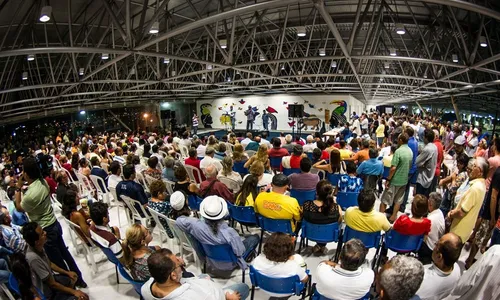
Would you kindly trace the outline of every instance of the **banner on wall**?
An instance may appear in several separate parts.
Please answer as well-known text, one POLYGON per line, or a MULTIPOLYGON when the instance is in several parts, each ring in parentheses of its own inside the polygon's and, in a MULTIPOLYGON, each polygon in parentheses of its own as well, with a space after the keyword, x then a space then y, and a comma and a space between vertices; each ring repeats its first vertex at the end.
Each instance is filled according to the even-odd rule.
POLYGON ((254 113, 253 130, 287 130, 297 129, 318 131, 324 125, 328 129, 330 124, 346 123, 347 119, 345 115, 348 110, 348 105, 362 105, 361 102, 349 95, 294 96, 295 95, 274 95, 270 96, 247 96, 238 98, 232 97, 226 97, 213 100, 201 100, 197 101, 197 110, 199 111, 201 124, 204 128, 231 128, 233 117, 236 130, 246 129, 247 121, 247 117, 244 112, 251 107, 254 113), (300 119, 294 119, 288 117, 289 104, 304 104, 304 118, 300 119))

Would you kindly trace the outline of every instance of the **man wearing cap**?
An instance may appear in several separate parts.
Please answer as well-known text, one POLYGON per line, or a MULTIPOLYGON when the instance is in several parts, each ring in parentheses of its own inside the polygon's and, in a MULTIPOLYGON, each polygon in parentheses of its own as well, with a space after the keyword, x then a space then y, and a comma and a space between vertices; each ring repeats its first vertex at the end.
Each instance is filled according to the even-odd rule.
MULTIPOLYGON (((245 258, 254 251, 260 240, 257 234, 246 237, 243 241, 236 231, 223 220, 228 214, 227 201, 220 197, 213 195, 205 198, 200 205, 200 213, 203 219, 199 219, 185 216, 179 216, 176 221, 176 225, 182 230, 192 235, 196 240, 202 244, 215 245, 220 245, 229 244, 235 254, 238 258, 238 264, 242 269, 246 268, 245 258)), ((219 270, 233 270, 236 266, 231 262, 226 262, 214 261, 209 258, 207 258, 210 265, 219 270)))
MULTIPOLYGON (((3 206, 0 209, 0 232, 3 242, 8 249, 16 253, 25 253, 27 245, 22 235, 19 231, 17 227, 12 227, 11 222, 11 218, 8 209, 3 206)), ((0 245, 0 249, 2 248, 0 245)))
POLYGON ((291 220, 292 229, 295 233, 301 227, 296 225, 301 221, 301 216, 302 212, 297 200, 285 194, 290 184, 290 180, 285 174, 277 174, 273 176, 272 183, 272 191, 268 193, 264 192, 259 194, 255 200, 255 206, 254 204, 255 212, 267 218, 274 219, 291 220))

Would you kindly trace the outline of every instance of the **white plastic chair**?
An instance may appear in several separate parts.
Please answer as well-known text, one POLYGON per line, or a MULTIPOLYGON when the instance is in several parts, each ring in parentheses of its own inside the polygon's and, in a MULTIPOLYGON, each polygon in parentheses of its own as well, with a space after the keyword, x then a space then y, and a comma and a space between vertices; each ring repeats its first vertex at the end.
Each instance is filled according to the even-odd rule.
POLYGON ((55 211, 61 212, 62 210, 62 205, 57 199, 57 198, 56 194, 51 194, 50 197, 51 203, 54 210, 55 211))
POLYGON ((97 189, 98 197, 101 196, 102 201, 105 203, 110 204, 110 192, 106 189, 106 185, 104 181, 101 177, 94 175, 90 175, 90 178, 93 183, 95 188, 97 189))
POLYGON ((136 172, 136 176, 135 181, 137 182, 143 186, 146 192, 149 192, 149 185, 146 181, 143 174, 138 172, 136 172))
POLYGON ((132 224, 129 213, 127 212, 126 205, 123 201, 119 200, 116 193, 116 188, 112 187, 108 187, 109 190, 115 201, 117 209, 118 222, 120 227, 121 227, 120 212, 120 207, 123 208, 124 211, 127 219, 127 225, 128 225, 132 224))
POLYGON ((144 221, 143 225, 149 228, 152 220, 152 218, 147 212, 143 205, 137 200, 136 200, 124 195, 121 195, 121 198, 125 203, 131 212, 134 220, 140 220, 142 224, 143 220, 144 221), (138 206, 143 214, 143 217, 137 209, 135 205, 139 205, 138 206))
POLYGON ((326 179, 326 172, 324 170, 320 170, 315 168, 311 168, 310 173, 313 174, 319 174, 317 175, 321 178, 319 179, 326 179))
POLYGON ((76 175, 78 179, 81 193, 82 197, 83 196, 93 195, 95 190, 91 182, 87 177, 83 175, 78 172, 76 172, 76 175))
POLYGON ((236 181, 232 179, 225 177, 218 177, 217 179, 225 185, 229 189, 234 193, 238 192, 241 188, 241 185, 236 181))
POLYGON ((166 179, 162 179, 162 181, 166 184, 167 192, 168 192, 170 196, 171 195, 174 193, 174 189, 175 183, 166 179))
POLYGON ((199 169, 189 165, 183 164, 185 165, 183 165, 187 172, 191 181, 197 184, 200 184, 202 176, 201 178, 201 173, 199 169), (199 179, 200 179, 200 180, 196 180, 199 179))
POLYGON ((159 230, 159 234, 161 243, 163 243, 164 239, 163 240, 163 235, 165 235, 168 241, 168 247, 173 250, 173 239, 169 238, 168 234, 166 229, 161 222, 160 219, 167 220, 168 218, 164 215, 158 212, 150 207, 146 207, 155 221, 157 226, 159 230))
POLYGON ((108 174, 109 170, 108 172, 109 166, 110 165, 106 163, 102 163, 100 164, 102 169, 106 171, 108 174))
POLYGON ((59 170, 62 169, 62 166, 60 162, 57 158, 53 157, 53 168, 54 166, 55 170, 59 170))
POLYGON ((145 180, 148 186, 149 187, 153 182, 157 180, 158 179, 156 179, 153 177, 148 175, 144 175, 145 180))
POLYGON ((179 247, 179 251, 182 258, 184 254, 184 251, 188 251, 192 253, 193 255, 194 262, 196 267, 199 267, 201 270, 201 263, 197 253, 196 252, 189 239, 183 231, 176 226, 175 220, 168 218, 167 217, 167 222, 175 237, 178 241, 179 247))
POLYGON ((183 159, 189 157, 189 151, 188 147, 183 145, 179 145, 179 148, 182 160, 183 159))
POLYGON ((75 182, 75 181, 72 176, 71 172, 70 172, 66 169, 65 168, 61 168, 61 171, 65 172, 68 178, 68 182, 73 184, 78 185, 78 182, 75 182))
POLYGON ((8 300, 16 300, 16 299, 12 294, 6 284, 0 283, 0 290, 2 290, 6 295, 8 300))
POLYGON ((83 254, 87 263, 87 264, 91 265, 93 273, 97 275, 98 268, 97 270, 96 259, 95 261, 93 250, 99 251, 99 249, 89 237, 86 237, 86 239, 91 246, 87 245, 82 239, 80 235, 79 231, 83 233, 80 226, 76 224, 65 218, 66 223, 67 223, 71 230, 69 232, 73 245, 78 253, 78 249, 82 249, 84 253, 83 254), (78 244, 78 238, 81 241, 78 244))

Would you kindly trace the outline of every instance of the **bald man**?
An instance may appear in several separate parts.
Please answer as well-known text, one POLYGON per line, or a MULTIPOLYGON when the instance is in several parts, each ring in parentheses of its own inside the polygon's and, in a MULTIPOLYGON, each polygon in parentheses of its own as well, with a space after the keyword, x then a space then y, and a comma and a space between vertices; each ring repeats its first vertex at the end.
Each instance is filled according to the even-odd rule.
POLYGON ((200 197, 204 198, 211 195, 215 195, 221 197, 229 202, 234 203, 234 197, 232 192, 221 182, 216 179, 218 171, 215 165, 208 165, 204 170, 205 175, 207 180, 201 182, 198 194, 200 197))

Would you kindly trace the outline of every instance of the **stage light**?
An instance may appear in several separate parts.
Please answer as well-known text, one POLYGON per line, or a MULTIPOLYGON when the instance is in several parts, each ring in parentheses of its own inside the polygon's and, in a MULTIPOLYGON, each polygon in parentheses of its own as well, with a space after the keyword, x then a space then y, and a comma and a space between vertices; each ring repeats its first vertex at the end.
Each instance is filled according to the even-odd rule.
POLYGON ((80 76, 84 75, 84 68, 79 68, 79 74, 80 76))
POLYGON ((159 22, 157 21, 155 22, 154 22, 149 32, 151 34, 155 34, 159 33, 159 22))
POLYGON ((389 49, 390 53, 390 56, 396 56, 397 54, 396 49, 395 48, 391 48, 389 49))
POLYGON ((166 57, 164 57, 163 62, 165 64, 169 64, 170 63, 170 59, 166 57))
POLYGON ((148 118, 149 116, 149 114, 148 113, 144 113, 143 116, 144 118, 148 118))
POLYGON ((296 28, 297 34, 297 36, 302 37, 306 36, 306 27, 304 26, 299 26, 296 28))
POLYGON ((107 53, 103 53, 101 58, 103 59, 101 60, 105 60, 109 59, 109 54, 107 53))
POLYGON ((223 39, 219 40, 220 47, 223 49, 226 49, 227 47, 227 41, 226 39, 223 39))
POLYGON ((35 55, 31 54, 27 56, 27 60, 30 61, 34 61, 35 59, 35 55))
POLYGON ((80 115, 85 115, 86 113, 86 111, 85 110, 81 110, 80 113, 80 115))
POLYGON ((22 75, 22 80, 27 80, 28 78, 28 72, 23 72, 22 75))
POLYGON ((40 16, 39 20, 44 23, 49 21, 50 20, 50 16, 52 12, 52 7, 50 6, 45 6, 43 7, 42 7, 40 16))
POLYGON ((452 55, 452 60, 454 63, 458 63, 459 62, 458 58, 459 57, 455 54, 452 55))
POLYGON ((319 49, 319 55, 322 56, 326 56, 326 52, 324 48, 320 48, 322 49, 319 49))
POLYGON ((487 41, 485 36, 480 36, 480 46, 484 48, 488 46, 487 41))
POLYGON ((266 59, 264 55, 260 55, 259 60, 261 61, 265 61, 266 59))
POLYGON ((335 61, 334 61, 331 63, 331 67, 334 68, 338 67, 337 66, 337 62, 335 61))
POLYGON ((397 23, 395 27, 396 27, 396 33, 399 35, 404 35, 406 32, 404 27, 403 24, 399 23, 397 23))
POLYGON ((384 64, 384 68, 387 69, 391 68, 390 67, 390 63, 389 62, 385 62, 384 64))

